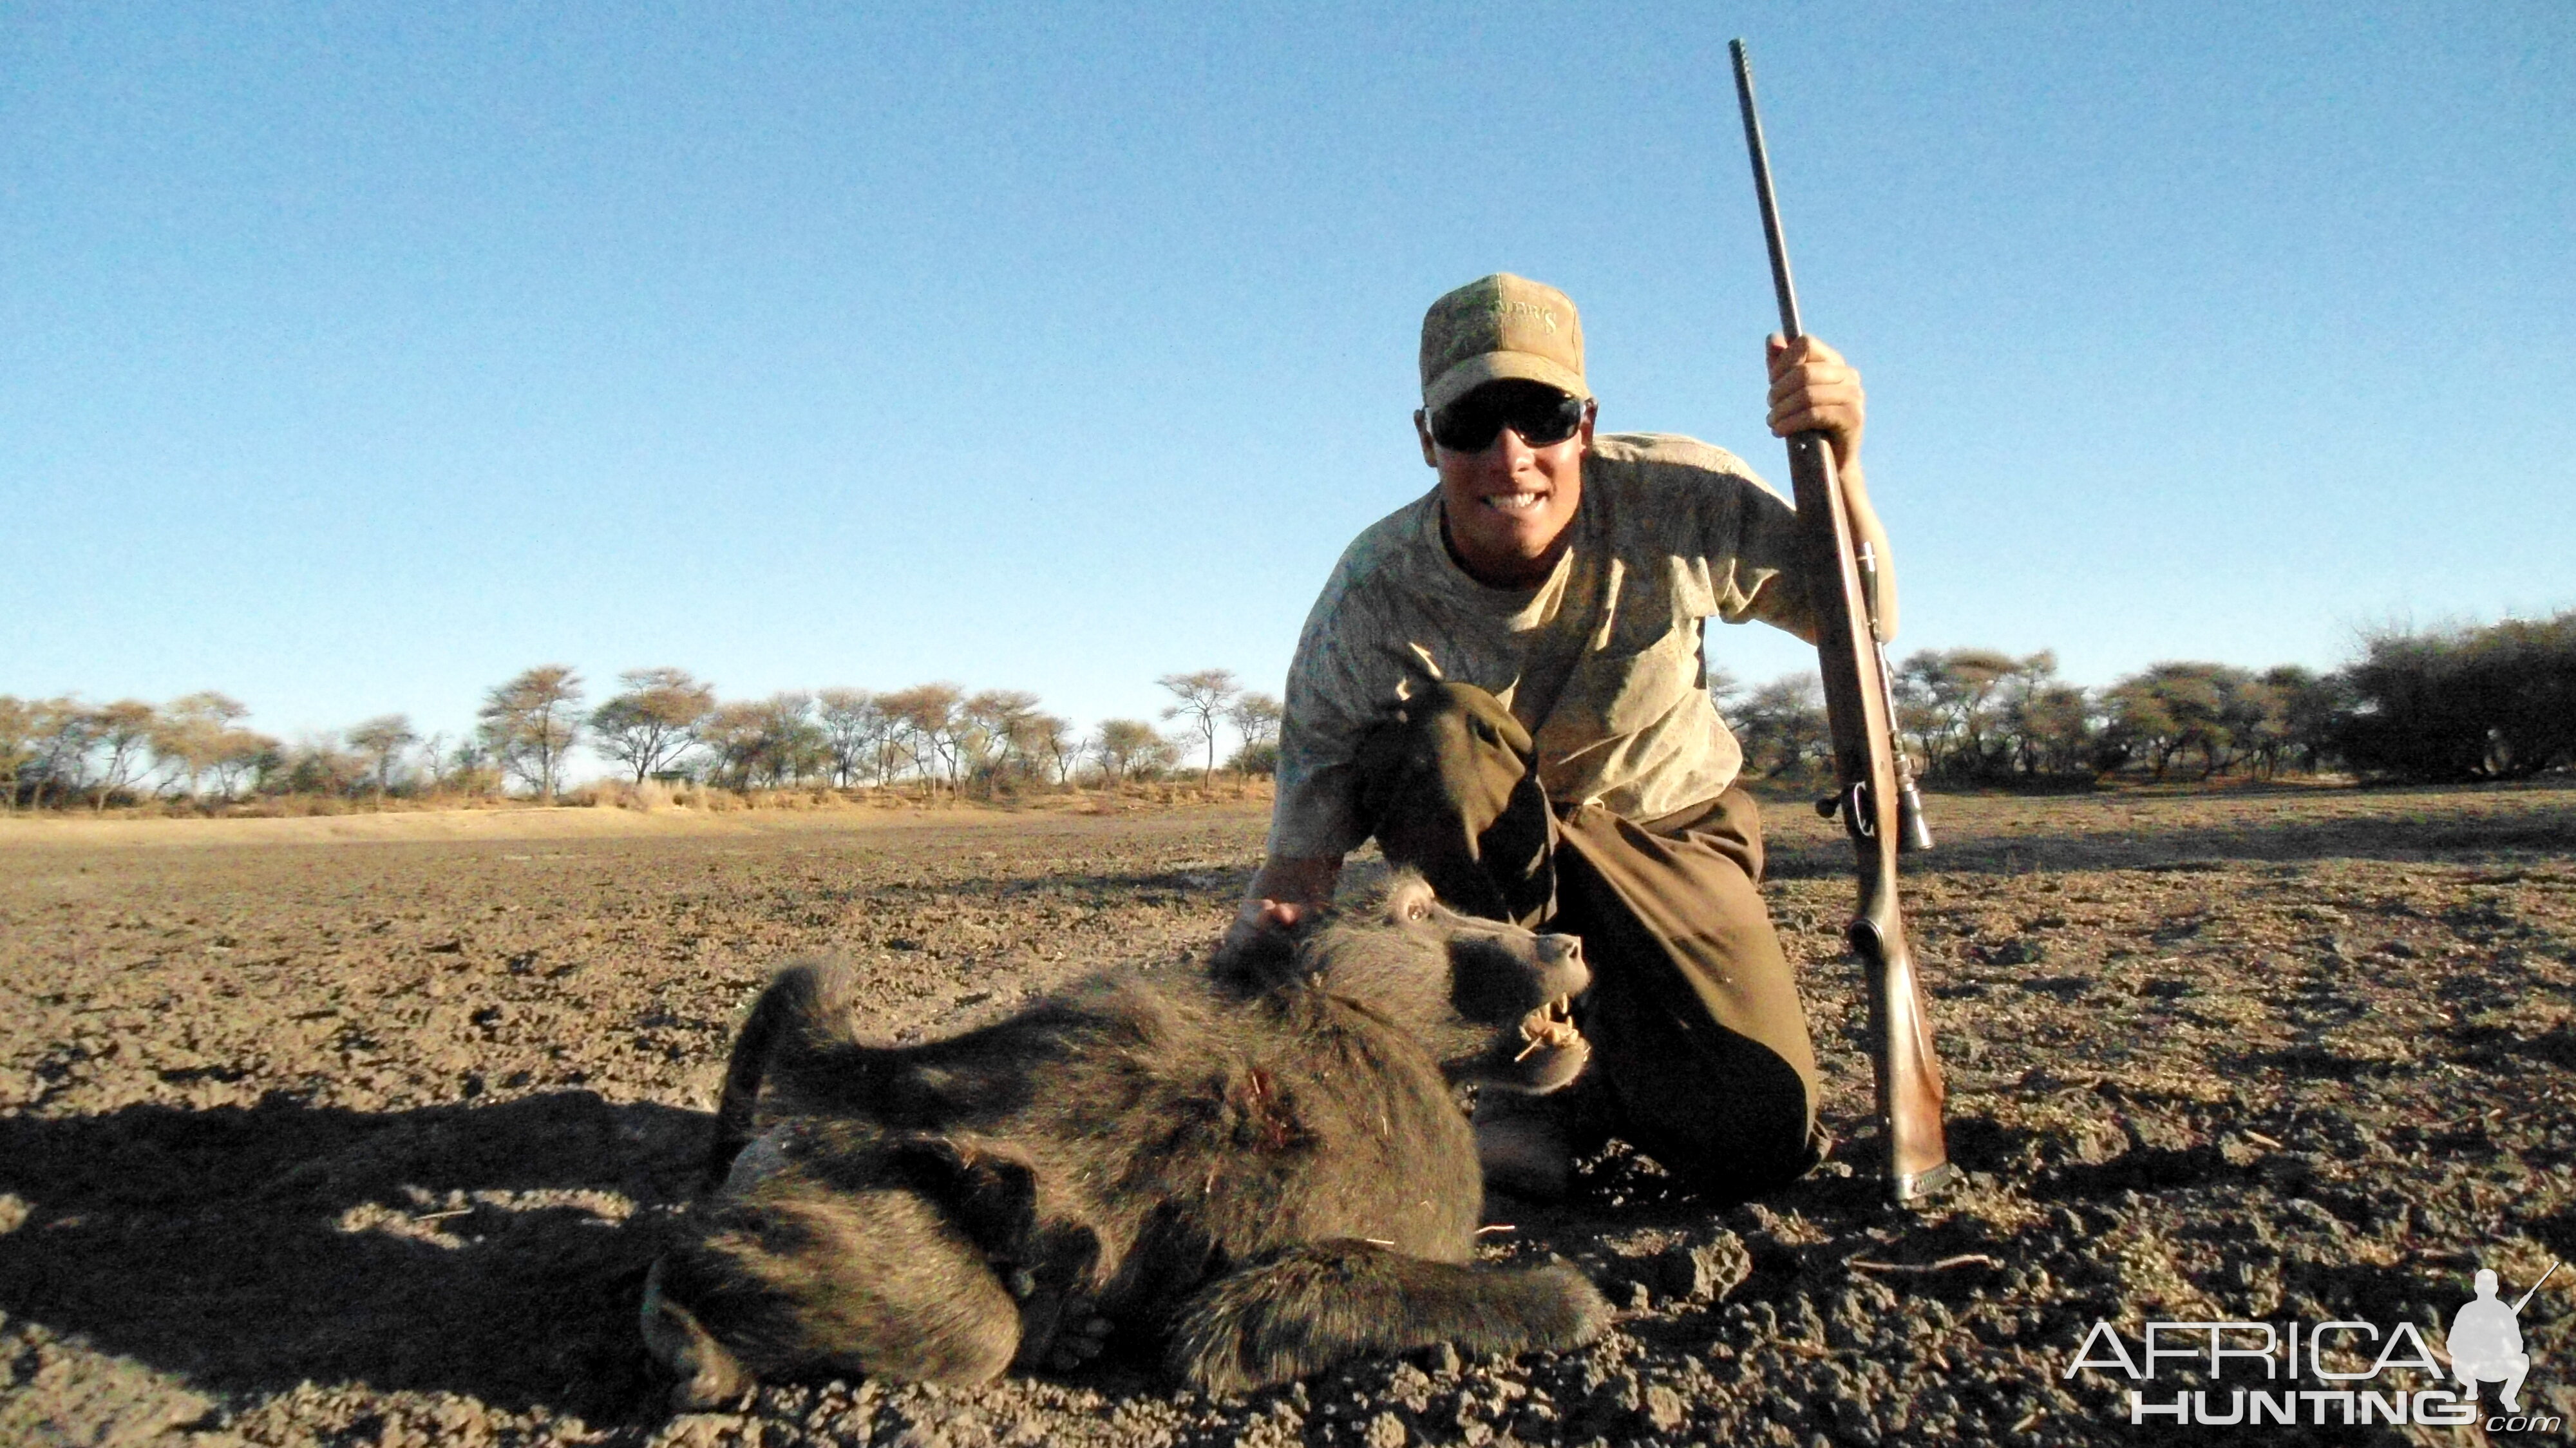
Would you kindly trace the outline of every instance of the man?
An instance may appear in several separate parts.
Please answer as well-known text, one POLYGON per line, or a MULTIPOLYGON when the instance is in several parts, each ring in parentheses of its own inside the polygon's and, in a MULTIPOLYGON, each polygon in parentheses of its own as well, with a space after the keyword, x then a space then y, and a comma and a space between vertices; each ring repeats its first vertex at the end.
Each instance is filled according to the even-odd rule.
MULTIPOLYGON (((1477 1138, 1490 1185, 1542 1198, 1563 1192, 1575 1154, 1616 1133, 1715 1196, 1740 1200, 1795 1179, 1817 1160, 1815 1063, 1791 972, 1755 888, 1763 865, 1757 809, 1737 781, 1742 753, 1708 698, 1701 651, 1703 621, 1760 619, 1812 640, 1793 510, 1729 453, 1685 437, 1596 434, 1577 310, 1560 291, 1512 275, 1490 275, 1439 298, 1423 321, 1417 434, 1438 488, 1364 531, 1347 549, 1307 619, 1288 678, 1276 802, 1267 852, 1235 930, 1296 916, 1330 898, 1346 854, 1373 836, 1391 862, 1416 867, 1457 907, 1579 936, 1595 978, 1576 1015, 1595 1052, 1583 1084, 1557 1097, 1480 1100, 1477 1138)), ((1830 439, 1857 533, 1877 550, 1882 623, 1893 631, 1896 601, 1886 541, 1862 484, 1863 394, 1857 374, 1821 342, 1768 342, 1772 432, 1822 431, 1830 439)))

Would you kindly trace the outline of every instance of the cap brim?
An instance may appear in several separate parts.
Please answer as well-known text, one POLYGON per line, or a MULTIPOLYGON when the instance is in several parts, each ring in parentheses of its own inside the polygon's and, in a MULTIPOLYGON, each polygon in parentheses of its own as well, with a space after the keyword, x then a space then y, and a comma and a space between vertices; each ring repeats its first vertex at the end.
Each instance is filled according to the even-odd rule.
POLYGON ((1543 383, 1588 401, 1592 397, 1581 375, 1550 359, 1529 352, 1497 351, 1465 359, 1440 375, 1424 391, 1424 408, 1434 414, 1480 385, 1495 380, 1525 380, 1543 383))

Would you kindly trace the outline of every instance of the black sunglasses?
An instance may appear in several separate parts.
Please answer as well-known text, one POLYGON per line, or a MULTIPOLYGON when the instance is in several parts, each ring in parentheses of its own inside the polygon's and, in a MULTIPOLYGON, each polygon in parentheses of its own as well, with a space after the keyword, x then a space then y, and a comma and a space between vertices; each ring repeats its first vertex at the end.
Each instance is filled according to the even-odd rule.
POLYGON ((1443 449, 1465 453, 1480 452, 1492 445, 1504 427, 1512 428, 1530 447, 1544 447, 1563 442, 1579 430, 1585 418, 1586 401, 1543 383, 1514 380, 1484 384, 1448 405, 1430 419, 1432 440, 1443 449))

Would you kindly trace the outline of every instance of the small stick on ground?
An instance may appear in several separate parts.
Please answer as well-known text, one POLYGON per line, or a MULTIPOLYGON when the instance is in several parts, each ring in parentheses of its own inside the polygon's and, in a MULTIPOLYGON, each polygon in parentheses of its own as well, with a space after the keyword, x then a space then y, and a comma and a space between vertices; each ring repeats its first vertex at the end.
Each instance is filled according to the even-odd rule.
POLYGON ((1857 1270, 1906 1274, 1925 1274, 1949 1270, 1965 1266, 1981 1266, 2000 1269, 2004 1264, 1998 1259, 1982 1253, 1953 1255, 1927 1264, 1889 1263, 1857 1258, 1846 1259, 1846 1265, 1857 1270))

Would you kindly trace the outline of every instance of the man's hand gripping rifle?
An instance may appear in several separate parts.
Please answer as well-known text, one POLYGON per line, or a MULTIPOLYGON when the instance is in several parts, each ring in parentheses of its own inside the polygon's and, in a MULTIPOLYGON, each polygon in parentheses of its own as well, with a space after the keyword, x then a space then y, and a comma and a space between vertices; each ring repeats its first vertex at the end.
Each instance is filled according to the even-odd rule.
MULTIPOLYGON (((1894 1205, 1913 1205, 1947 1188, 1959 1175, 1948 1159, 1943 1126, 1944 1086, 1904 929, 1897 894, 1897 854, 1931 847, 1907 757, 1895 742, 1892 682, 1882 648, 1876 604, 1877 561, 1865 543, 1857 551, 1829 440, 1820 432, 1801 432, 1787 440, 1795 502, 1802 529, 1802 559, 1817 618, 1822 680, 1840 790, 1817 807, 1822 814, 1841 813, 1857 853, 1860 903, 1846 935, 1866 972, 1878 1111, 1889 1148, 1884 1185, 1894 1205)), ((1802 334, 1743 42, 1730 43, 1743 121, 1785 338, 1802 334)))

